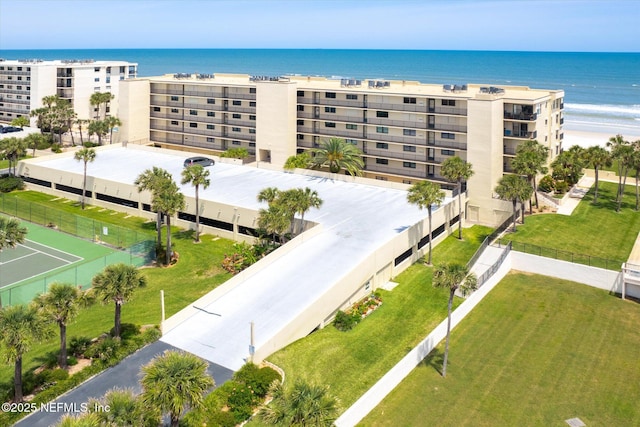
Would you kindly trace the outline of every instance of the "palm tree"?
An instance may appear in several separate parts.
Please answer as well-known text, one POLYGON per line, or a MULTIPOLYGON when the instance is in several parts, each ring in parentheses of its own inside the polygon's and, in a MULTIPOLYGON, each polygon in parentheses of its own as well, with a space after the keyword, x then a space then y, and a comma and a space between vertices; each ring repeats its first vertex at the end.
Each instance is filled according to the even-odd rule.
POLYGON ((156 408, 143 404, 142 400, 130 389, 112 389, 100 400, 90 399, 88 407, 97 418, 100 423, 99 426, 119 426, 154 427, 160 426, 161 416, 160 411, 156 408), (109 410, 99 410, 102 408, 109 408, 109 410))
POLYGON ((317 191, 311 189, 307 187, 303 189, 297 189, 299 193, 297 208, 297 213, 301 214, 300 227, 300 232, 304 231, 304 214, 312 208, 318 209, 323 205, 323 200, 319 198, 317 191))
POLYGON ((90 412, 88 413, 83 413, 79 415, 73 415, 67 414, 63 415, 59 422, 54 427, 99 427, 103 426, 103 425, 98 417, 98 413, 94 412, 90 412))
POLYGON ((107 134, 109 130, 105 121, 97 120, 89 123, 88 128, 89 137, 95 134, 98 138, 98 144, 102 146, 102 138, 107 134))
MULTIPOLYGON (((511 201, 513 205, 513 232, 517 232, 516 225, 516 206, 519 200, 524 205, 524 201, 530 199, 533 189, 528 181, 522 176, 509 174, 502 177, 495 189, 495 191, 498 195, 500 199, 507 201, 511 201)), ((524 206, 523 207, 522 217, 524 222, 524 206)))
POLYGON ((270 205, 278 198, 280 191, 278 188, 274 187, 269 187, 262 190, 258 193, 257 198, 258 202, 262 202, 265 201, 270 205))
POLYGON ((18 160, 22 157, 26 155, 26 143, 21 139, 14 137, 13 137, 2 140, 0 143, 0 147, 3 157, 9 160, 9 173, 15 176, 17 164, 18 160), (11 169, 13 165, 13 173, 11 169))
POLYGON ((209 170, 200 165, 191 165, 182 170, 182 179, 181 184, 185 184, 190 183, 195 189, 195 202, 196 206, 195 210, 196 220, 196 225, 195 242, 198 243, 200 242, 199 234, 200 236, 199 205, 199 189, 201 185, 204 190, 208 188, 210 184, 209 174, 210 175, 209 170))
POLYGON ((168 412, 170 417, 172 427, 178 427, 180 417, 187 408, 201 408, 206 391, 215 386, 214 381, 207 373, 207 362, 191 354, 177 351, 166 351, 163 355, 155 358, 147 365, 142 368, 142 377, 141 382, 143 390, 142 395, 143 402, 149 406, 158 408, 163 412, 168 412))
POLYGON ((634 150, 630 160, 630 166, 635 172, 636 193, 636 197, 635 210, 638 211, 640 202, 640 191, 639 187, 640 175, 640 140, 635 140, 632 144, 634 150))
POLYGON ((166 221, 166 265, 170 264, 172 254, 171 231, 171 217, 177 213, 180 210, 184 209, 185 203, 184 195, 179 190, 179 188, 172 178, 167 181, 162 181, 162 184, 159 189, 154 198, 157 208, 165 215, 166 221))
POLYGON ((121 309, 123 304, 131 299, 136 289, 146 286, 146 278, 133 266, 122 263, 116 264, 109 265, 92 279, 92 292, 94 292, 97 298, 101 299, 103 304, 110 302, 115 302, 114 335, 116 338, 120 338, 121 322, 121 309))
POLYGON ((84 145, 83 134, 82 129, 83 125, 88 124, 92 121, 91 120, 83 119, 76 118, 76 120, 75 122, 78 126, 81 142, 81 145, 84 145))
POLYGON ((86 188, 87 168, 87 164, 94 161, 96 157, 96 153, 95 149, 85 147, 75 152, 74 159, 78 161, 82 161, 84 165, 83 178, 83 188, 81 202, 81 206, 84 211, 85 205, 86 188))
POLYGON ((23 138, 23 140, 26 144, 26 148, 29 148, 33 150, 32 157, 35 157, 36 150, 40 146, 45 146, 48 142, 48 137, 42 134, 32 133, 23 138))
POLYGON ((595 188, 594 195, 593 204, 597 204, 598 193, 599 187, 599 171, 602 167, 606 167, 611 166, 612 162, 612 158, 610 153, 604 148, 599 146, 593 146, 586 149, 585 154, 585 158, 587 165, 594 168, 595 176, 595 188))
POLYGON ((35 306, 16 305, 4 307, 0 309, 0 343, 4 348, 4 354, 5 358, 8 363, 14 363, 14 402, 22 402, 23 398, 22 379, 22 357, 29 350, 33 344, 40 342, 49 337, 51 332, 47 320, 40 314, 35 306))
POLYGON ((428 215, 429 241, 429 251, 427 264, 431 265, 432 259, 432 206, 434 205, 438 206, 443 202, 445 195, 444 191, 442 191, 439 185, 429 181, 422 181, 413 185, 409 190, 407 195, 407 199, 409 203, 417 205, 420 210, 424 208, 427 209, 428 215))
POLYGON ((44 317, 54 322, 59 326, 60 334, 60 351, 58 357, 58 365, 63 369, 67 369, 66 328, 70 321, 74 319, 77 315, 81 306, 88 305, 89 300, 81 289, 69 283, 53 283, 49 288, 48 292, 38 295, 35 299, 35 303, 39 308, 44 317))
POLYGON ((114 116, 109 116, 104 119, 105 125, 108 129, 109 133, 109 143, 112 144, 112 136, 114 128, 122 125, 122 123, 120 119, 114 116))
POLYGON ((449 181, 457 183, 458 201, 458 239, 462 240, 462 228, 461 205, 462 182, 468 180, 474 173, 471 164, 463 160, 457 156, 449 158, 442 163, 441 168, 441 175, 449 181))
POLYGON ((275 383, 271 388, 270 393, 274 398, 269 405, 262 408, 258 414, 259 419, 269 425, 294 426, 332 426, 337 418, 340 407, 339 400, 329 393, 329 387, 308 383, 301 379, 297 379, 291 390, 286 390, 280 382, 275 383))
MULTIPOLYGON (((536 140, 527 140, 516 148, 516 156, 512 159, 511 164, 514 171, 517 175, 525 175, 531 184, 532 188, 537 189, 536 176, 539 174, 545 174, 549 171, 546 165, 549 153, 549 149, 541 144, 536 140)), ((538 200, 537 193, 534 192, 536 206, 538 206, 538 200)), ((530 201, 530 214, 532 214, 532 205, 530 201)))
POLYGON ((624 140, 620 134, 610 138, 606 145, 611 149, 611 157, 617 161, 617 171, 619 179, 616 197, 616 212, 619 212, 624 193, 628 171, 633 155, 633 148, 628 141, 624 140))
POLYGON ((312 162, 313 169, 325 166, 328 167, 331 173, 339 173, 341 169, 345 169, 351 176, 358 176, 362 175, 362 170, 364 163, 361 151, 354 145, 346 143, 344 139, 334 137, 324 142, 320 148, 311 150, 313 155, 312 162))
POLYGON ((444 357, 443 364, 442 376, 446 378, 446 370, 447 366, 450 335, 452 304, 456 290, 459 289, 463 295, 470 291, 475 290, 477 286, 477 278, 465 265, 454 263, 446 263, 436 267, 433 276, 433 286, 437 288, 446 288, 449 290, 448 311, 448 318, 444 357))
POLYGON ((283 241, 283 235, 290 226, 290 220, 288 212, 280 205, 276 204, 277 205, 272 205, 267 209, 260 209, 257 224, 259 228, 265 230, 266 233, 273 236, 274 243, 276 243, 275 236, 279 236, 281 244, 283 241))
POLYGON ((161 233, 162 221, 162 212, 156 202, 157 196, 156 196, 164 184, 163 183, 172 179, 171 174, 166 170, 154 166, 152 169, 148 169, 142 172, 136 179, 133 184, 137 186, 138 192, 149 191, 152 193, 152 210, 156 212, 157 247, 158 252, 162 245, 162 237, 161 233))
POLYGON ((20 226, 20 223, 17 219, 11 218, 0 217, 0 253, 5 248, 15 248, 19 244, 23 243, 27 232, 26 228, 20 226))
POLYGON ((24 116, 19 116, 12 120, 11 119, 10 125, 13 126, 19 127, 22 129, 26 126, 30 126, 30 121, 28 117, 24 116))
POLYGON ((96 92, 91 95, 90 100, 90 105, 96 107, 96 115, 95 119, 99 120, 102 115, 102 119, 106 118, 107 108, 110 102, 115 97, 109 92, 96 92), (104 105, 104 108, 101 107, 104 105))
POLYGON ((308 152, 305 151, 301 153, 293 156, 288 157, 283 167, 286 170, 292 170, 298 168, 307 168, 311 163, 311 158, 308 152))

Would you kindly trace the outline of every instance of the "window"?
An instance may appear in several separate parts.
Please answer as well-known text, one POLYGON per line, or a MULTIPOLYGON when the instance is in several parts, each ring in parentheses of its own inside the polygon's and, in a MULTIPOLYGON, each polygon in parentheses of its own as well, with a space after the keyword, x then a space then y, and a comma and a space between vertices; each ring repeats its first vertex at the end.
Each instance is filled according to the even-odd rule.
MULTIPOLYGON (((17 91, 18 90, 22 90, 22 86, 16 86, 17 91)), ((557 120, 557 115, 556 118, 557 120)))
POLYGON ((354 139, 345 139, 345 142, 352 145, 357 145, 358 143, 358 141, 354 139))
POLYGON ((17 71, 22 71, 23 68, 21 67, 17 67, 17 71))
POLYGON ((376 158, 376 164, 388 165, 388 159, 376 158))
POLYGON ((357 130, 357 125, 355 124, 346 124, 346 129, 353 130, 357 130))
POLYGON ((232 145, 241 145, 241 142, 237 140, 233 140, 232 143, 232 145))
POLYGON ((256 133, 256 129, 250 128, 249 130, 249 134, 254 134, 256 133))
POLYGON ((106 72, 107 74, 111 73, 111 67, 106 67, 106 72))
POLYGON ((100 67, 94 67, 94 72, 99 72, 100 71, 100 67))
POLYGON ((215 140, 215 139, 211 137, 207 137, 206 140, 208 142, 209 142, 213 143, 215 140))
POLYGON ((234 113, 233 115, 232 113, 232 118, 235 119, 241 119, 241 114, 234 113))
POLYGON ((379 126, 377 127, 376 128, 376 132, 379 133, 388 134, 388 128, 386 127, 379 126))
POLYGON ((206 128, 209 130, 214 130, 215 128, 215 126, 211 124, 207 124, 206 128))
POLYGON ((255 147, 256 145, 256 143, 254 142, 249 142, 249 147, 255 147))
POLYGON ((403 135, 408 136, 416 136, 416 130, 412 129, 403 129, 403 135))
POLYGON ((241 128, 237 127, 232 127, 232 132, 241 132, 241 128))
POLYGON ((179 101, 179 97, 177 96, 171 96, 170 100, 176 102, 174 101, 179 101))
POLYGON ((302 120, 298 119, 297 121, 297 125, 299 126, 303 126, 304 124, 304 120, 302 120))
POLYGON ((156 112, 160 112, 161 110, 161 108, 159 107, 153 107, 153 111, 156 112))
POLYGON ((382 143, 378 142, 377 144, 376 142, 376 148, 379 149, 388 149, 388 144, 386 143, 382 143))
POLYGON ((455 152, 452 150, 441 150, 441 154, 447 156, 451 156, 455 155, 455 152))
POLYGON ((190 122, 189 124, 190 128, 197 128, 198 126, 198 124, 194 122, 190 122))
POLYGON ((176 126, 178 125, 178 121, 171 121, 170 124, 176 126))
POLYGON ((249 106, 252 107, 256 107, 256 102, 254 101, 250 101, 249 106))
POLYGON ((377 111, 376 113, 376 117, 381 118, 387 118, 389 117, 389 113, 386 111, 377 111))
POLYGON ((406 168, 410 168, 415 169, 416 167, 416 163, 412 162, 403 162, 403 167, 406 168))
POLYGON ((358 99, 358 95, 354 94, 347 94, 346 97, 346 99, 351 100, 356 100, 358 99))
POLYGON ((100 87, 94 87, 94 92, 99 92, 100 91, 100 87))
POLYGON ((253 120, 254 121, 256 120, 256 116, 254 115, 249 115, 249 120, 253 120))
POLYGON ((197 110, 190 110, 189 114, 192 115, 197 116, 198 114, 197 110))
POLYGON ((336 108, 334 107, 325 107, 324 111, 326 112, 324 113, 336 113, 336 108))
POLYGON ((252 88, 254 87, 250 88, 249 89, 249 93, 251 94, 255 94, 256 92, 256 88, 252 88))
POLYGON ((416 98, 410 97, 405 97, 403 101, 406 104, 416 104, 416 98))
POLYGON ((207 104, 215 104, 215 99, 211 98, 208 98, 207 100, 207 104))
POLYGON ((237 106, 241 106, 241 101, 239 100, 233 100, 232 103, 232 105, 237 106))
POLYGON ((403 151, 408 152, 416 152, 416 147, 414 146, 408 145, 404 145, 403 147, 403 151))
POLYGON ((298 105, 297 107, 297 111, 304 111, 304 105, 298 105))
POLYGON ((173 107, 170 111, 170 112, 175 114, 179 113, 179 110, 174 108, 173 107))
POLYGON ((325 127, 331 128, 335 128, 336 127, 336 123, 334 122, 325 122, 325 127))
POLYGON ((330 98, 335 99, 336 97, 336 93, 334 92, 325 92, 325 98, 330 98))
POLYGON ((99 76, 98 78, 97 76, 95 79, 94 77, 94 82, 99 82, 100 80, 99 76))
POLYGON ((106 77, 106 83, 109 84, 110 84, 110 77, 106 77))
POLYGON ((444 139, 451 139, 451 140, 455 139, 455 134, 451 133, 441 133, 441 138, 444 139))
POLYGON ((119 68, 119 72, 122 73, 126 72, 125 71, 125 66, 120 66, 119 68))
POLYGON ((305 95, 304 91, 302 91, 298 90, 297 92, 297 96, 300 97, 304 97, 305 95))
POLYGON ((297 139, 300 140, 304 140, 304 137, 306 137, 302 134, 297 134, 297 139))
POLYGON ((207 113, 207 117, 215 117, 215 112, 209 111, 207 113))
POLYGON ((403 179, 403 184, 412 184, 412 181, 410 180, 403 179))
POLYGON ((445 106, 455 106, 456 102, 457 101, 453 100, 442 99, 441 102, 442 105, 445 106))

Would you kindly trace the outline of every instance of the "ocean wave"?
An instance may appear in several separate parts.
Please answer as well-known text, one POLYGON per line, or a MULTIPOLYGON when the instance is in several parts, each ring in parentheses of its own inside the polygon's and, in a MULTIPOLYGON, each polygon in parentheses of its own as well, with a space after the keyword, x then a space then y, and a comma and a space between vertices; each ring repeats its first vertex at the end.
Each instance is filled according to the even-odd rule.
POLYGON ((640 104, 626 105, 606 105, 584 104, 579 104, 567 103, 565 106, 565 111, 574 113, 593 114, 609 116, 623 117, 637 119, 635 118, 640 118, 640 104))

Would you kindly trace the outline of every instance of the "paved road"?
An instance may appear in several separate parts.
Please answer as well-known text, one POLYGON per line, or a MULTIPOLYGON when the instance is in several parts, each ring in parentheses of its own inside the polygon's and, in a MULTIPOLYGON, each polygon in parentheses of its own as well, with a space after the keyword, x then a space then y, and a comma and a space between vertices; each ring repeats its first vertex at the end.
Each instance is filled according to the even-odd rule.
MULTIPOLYGON (((108 391, 113 388, 131 388, 137 393, 141 392, 139 377, 140 368, 148 363, 151 359, 169 349, 178 349, 160 341, 158 341, 147 346, 125 359, 118 365, 108 369, 72 390, 55 401, 60 406, 54 406, 60 411, 36 412, 20 421, 14 426, 27 427, 47 427, 54 426, 62 416, 69 412, 64 412, 64 409, 77 409, 76 413, 81 412, 82 404, 87 402, 91 398, 100 398, 108 391)), ((232 377, 233 371, 209 362, 208 372, 214 379, 217 387, 232 377)))

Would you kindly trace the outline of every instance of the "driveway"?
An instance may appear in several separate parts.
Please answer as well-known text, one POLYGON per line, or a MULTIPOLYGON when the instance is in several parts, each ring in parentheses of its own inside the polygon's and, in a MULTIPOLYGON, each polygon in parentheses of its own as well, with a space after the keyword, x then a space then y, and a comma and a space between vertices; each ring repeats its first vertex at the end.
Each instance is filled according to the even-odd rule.
MULTIPOLYGON (((90 398, 100 398, 112 388, 130 388, 136 393, 141 393, 141 386, 139 382, 139 375, 141 368, 154 358, 167 350, 179 350, 174 347, 158 340, 129 356, 117 365, 104 371, 75 388, 54 401, 47 412, 38 411, 16 423, 15 426, 26 427, 47 427, 54 426, 64 414, 79 415, 82 411, 82 404, 88 402, 90 398)), ((231 378, 233 371, 209 362, 208 372, 214 379, 217 387, 231 378)))

